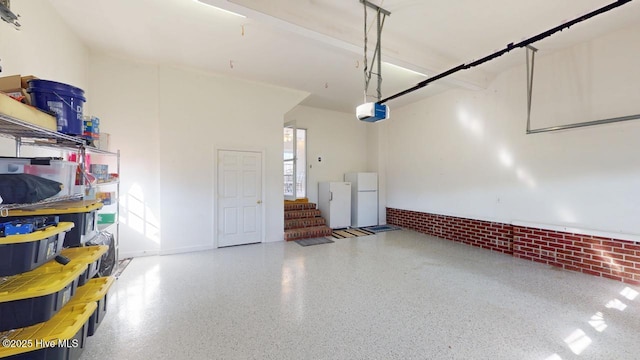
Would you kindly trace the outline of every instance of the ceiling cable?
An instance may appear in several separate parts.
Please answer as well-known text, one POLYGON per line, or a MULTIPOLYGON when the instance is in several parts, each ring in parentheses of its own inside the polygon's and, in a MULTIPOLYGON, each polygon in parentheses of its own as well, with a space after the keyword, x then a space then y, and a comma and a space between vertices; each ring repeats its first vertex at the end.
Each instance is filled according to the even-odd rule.
POLYGON ((419 89, 435 81, 450 75, 459 71, 471 68, 494 59, 507 53, 516 48, 526 47, 533 43, 539 41, 556 33, 595 16, 609 11, 631 1, 632 0, 619 0, 615 2, 588 13, 537 35, 517 43, 509 43, 504 49, 497 51, 478 60, 475 60, 469 63, 465 63, 427 79, 408 89, 378 101, 377 103, 381 104, 419 89))
POLYGON ((367 103, 367 93, 369 84, 370 76, 368 76, 368 67, 367 50, 368 52, 367 45, 368 41, 367 20, 367 7, 366 2, 363 2, 364 16, 364 57, 363 61, 364 65, 364 80, 365 84, 364 89, 364 102, 367 103))

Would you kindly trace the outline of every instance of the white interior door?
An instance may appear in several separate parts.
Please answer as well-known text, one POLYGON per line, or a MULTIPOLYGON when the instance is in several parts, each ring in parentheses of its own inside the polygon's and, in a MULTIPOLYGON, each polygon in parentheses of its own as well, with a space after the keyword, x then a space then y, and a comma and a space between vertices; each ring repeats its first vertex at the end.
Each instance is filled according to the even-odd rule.
POLYGON ((219 150, 218 155, 218 181, 217 185, 218 199, 217 213, 218 223, 218 247, 255 243, 262 242, 262 154, 259 152, 219 150))

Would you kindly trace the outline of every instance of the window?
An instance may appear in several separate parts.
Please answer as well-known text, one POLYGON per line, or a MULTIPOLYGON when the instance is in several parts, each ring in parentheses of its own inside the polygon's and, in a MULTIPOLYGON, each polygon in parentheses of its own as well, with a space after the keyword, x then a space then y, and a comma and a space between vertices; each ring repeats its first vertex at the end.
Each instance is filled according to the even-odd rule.
POLYGON ((306 129, 297 129, 294 124, 290 126, 285 126, 283 134, 284 146, 284 191, 285 199, 292 200, 306 197, 306 129))

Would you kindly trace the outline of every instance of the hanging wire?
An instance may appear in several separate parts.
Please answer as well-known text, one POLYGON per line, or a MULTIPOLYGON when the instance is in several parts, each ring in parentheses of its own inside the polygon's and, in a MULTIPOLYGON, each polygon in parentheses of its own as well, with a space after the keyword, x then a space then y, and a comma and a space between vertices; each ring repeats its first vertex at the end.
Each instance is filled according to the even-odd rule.
POLYGON ((367 93, 369 84, 370 76, 368 73, 367 45, 368 41, 367 30, 367 6, 366 2, 363 2, 364 16, 364 58, 363 63, 364 61, 364 78, 365 82, 364 93, 364 102, 367 103, 367 93))
POLYGON ((377 42, 376 46, 377 62, 377 66, 378 70, 377 74, 378 78, 377 92, 377 96, 376 100, 379 101, 382 97, 381 89, 381 85, 383 80, 382 76, 381 63, 381 45, 382 29, 384 25, 384 22, 386 18, 386 14, 382 16, 382 22, 380 19, 381 12, 380 9, 382 8, 378 8, 377 19, 377 42))
MULTIPOLYGON (((371 30, 371 29, 373 26, 375 22, 376 21, 372 21, 367 30, 366 31, 368 34, 371 30)), ((384 0, 382 0, 379 6, 378 10, 379 12, 380 8, 382 8, 384 4, 384 0)), ((366 16, 365 18, 365 25, 366 23, 366 16)), ((366 4, 365 5, 366 7, 366 4)))
MULTIPOLYGON (((364 101, 366 104, 368 96, 380 100, 381 96, 381 90, 379 85, 377 91, 377 97, 372 95, 371 96, 367 95, 371 77, 373 72, 369 70, 367 54, 368 50, 368 34, 376 21, 378 24, 378 39, 374 53, 374 58, 371 65, 373 66, 376 60, 375 56, 380 50, 380 31, 384 25, 386 14, 382 18, 382 22, 380 23, 381 8, 384 3, 384 0, 382 0, 377 10, 377 20, 373 20, 367 27, 367 5, 366 1, 363 1, 364 17, 364 74, 365 81, 364 96, 364 101)), ((380 71, 378 71, 377 75, 380 81, 382 81, 380 71)))

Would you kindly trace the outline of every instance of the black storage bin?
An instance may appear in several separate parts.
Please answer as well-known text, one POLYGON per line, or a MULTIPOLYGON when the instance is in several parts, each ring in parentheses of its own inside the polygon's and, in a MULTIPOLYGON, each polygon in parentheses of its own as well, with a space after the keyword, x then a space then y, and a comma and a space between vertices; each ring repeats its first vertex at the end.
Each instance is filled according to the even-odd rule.
POLYGON ((45 208, 29 209, 13 210, 9 211, 9 216, 1 219, 10 221, 25 217, 41 216, 48 215, 55 215, 59 216, 59 221, 72 222, 76 225, 65 237, 64 242, 64 247, 82 246, 88 240, 94 237, 98 234, 97 225, 97 211, 103 207, 102 203, 95 200, 90 201, 78 201, 57 203, 45 208))
POLYGON ((88 325, 88 336, 93 336, 106 315, 108 298, 108 292, 115 279, 114 276, 95 278, 87 282, 85 286, 79 288, 74 298, 69 304, 80 304, 94 302, 97 304, 97 308, 89 320, 88 325))
POLYGON ((87 263, 70 263, 66 265, 62 265, 53 260, 34 270, 3 279, 0 283, 0 331, 26 327, 47 321, 63 308, 75 294, 79 278, 87 269, 87 263))
POLYGON ((30 271, 35 269, 56 257, 62 251, 65 235, 74 227, 74 223, 63 222, 55 226, 28 234, 18 235, 14 235, 0 238, 0 276, 11 276, 30 271))
POLYGON ((77 263, 82 263, 87 264, 86 270, 79 276, 78 282, 78 286, 83 286, 88 281, 98 274, 98 272, 104 254, 106 254, 109 249, 109 247, 105 245, 97 245, 93 246, 87 246, 62 249, 61 255, 67 258, 72 262, 77 263))
POLYGON ((0 335, 9 346, 0 347, 0 358, 15 360, 79 360, 85 347, 89 325, 89 320, 96 310, 97 304, 93 302, 84 304, 67 304, 57 315, 47 322, 29 327, 14 330, 0 335))
POLYGON ((67 221, 75 223, 76 227, 72 230, 65 239, 64 246, 67 247, 80 246, 82 245, 94 235, 97 234, 97 209, 78 213, 63 214, 59 214, 61 221, 67 221))

